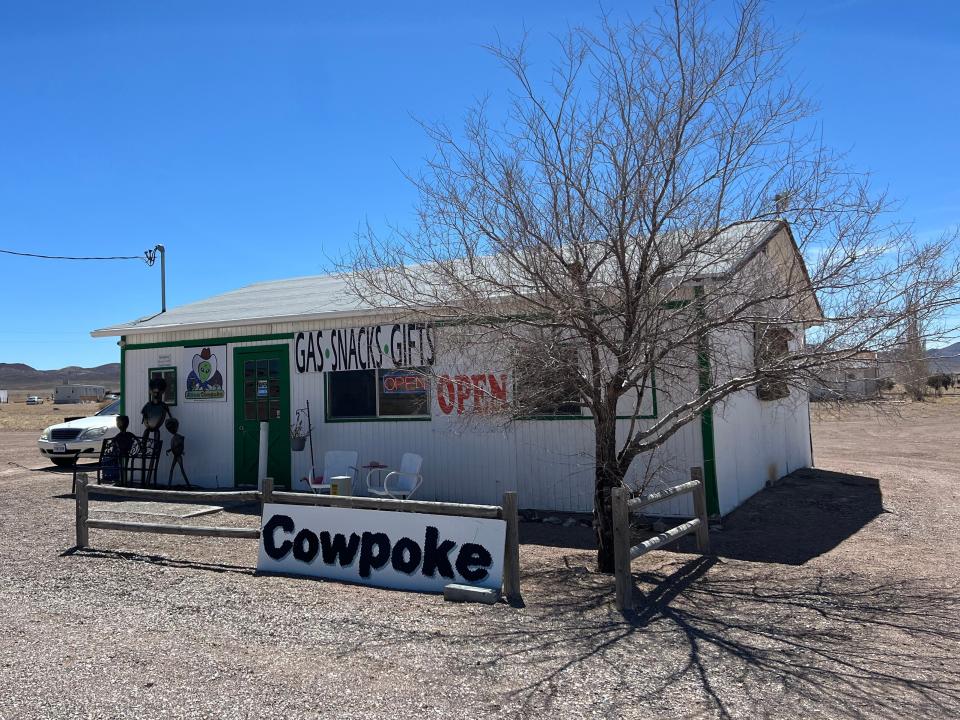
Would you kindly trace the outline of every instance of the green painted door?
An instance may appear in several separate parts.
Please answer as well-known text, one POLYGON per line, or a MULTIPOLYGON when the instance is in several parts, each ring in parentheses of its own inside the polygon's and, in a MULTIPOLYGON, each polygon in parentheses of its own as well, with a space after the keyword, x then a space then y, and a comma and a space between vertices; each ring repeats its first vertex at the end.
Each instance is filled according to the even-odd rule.
POLYGON ((286 345, 265 346, 238 348, 234 349, 235 467, 235 486, 256 486, 259 454, 259 426, 261 421, 269 422, 268 465, 267 475, 273 478, 276 487, 290 488, 291 470, 291 457, 289 427, 290 409, 289 350, 286 345))

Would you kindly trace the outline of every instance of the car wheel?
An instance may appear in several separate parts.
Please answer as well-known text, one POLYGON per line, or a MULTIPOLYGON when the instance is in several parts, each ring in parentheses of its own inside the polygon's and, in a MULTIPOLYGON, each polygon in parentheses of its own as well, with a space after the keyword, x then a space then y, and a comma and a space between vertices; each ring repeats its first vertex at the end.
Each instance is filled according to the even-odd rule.
POLYGON ((74 459, 69 457, 66 458, 62 457, 53 457, 49 459, 57 466, 60 467, 71 467, 74 463, 74 459))

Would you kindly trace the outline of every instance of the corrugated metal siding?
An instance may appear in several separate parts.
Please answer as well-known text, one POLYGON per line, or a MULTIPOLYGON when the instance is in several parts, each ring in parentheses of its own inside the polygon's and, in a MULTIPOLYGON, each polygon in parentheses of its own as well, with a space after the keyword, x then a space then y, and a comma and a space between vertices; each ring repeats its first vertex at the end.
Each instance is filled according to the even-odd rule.
MULTIPOLYGON (((719 500, 721 514, 728 513, 764 487, 768 480, 774 481, 798 468, 807 467, 811 464, 809 425, 809 401, 807 392, 793 388, 789 397, 775 401, 760 401, 754 390, 750 389, 733 394, 714 409, 714 429, 719 500)), ((725 338, 730 352, 738 352, 745 358, 752 358, 753 347, 744 336, 728 335, 725 338)))
MULTIPOLYGON (((479 503, 497 503, 505 490, 517 490, 521 507, 558 511, 591 512, 593 504, 593 428, 591 420, 519 421, 503 426, 474 419, 461 419, 440 414, 434 397, 432 421, 325 422, 323 376, 319 373, 296 373, 292 342, 283 340, 229 343, 227 355, 227 402, 184 402, 183 395, 186 374, 181 347, 130 349, 126 351, 126 409, 131 418, 131 430, 140 433, 139 410, 147 401, 147 370, 161 364, 160 355, 172 355, 172 362, 178 365, 178 405, 173 409, 186 439, 185 465, 193 483, 208 487, 233 485, 234 418, 233 413, 233 348, 282 344, 291 345, 291 412, 311 404, 316 473, 322 473, 323 453, 328 450, 358 450, 361 464, 376 460, 396 468, 404 451, 424 456, 424 484, 417 496, 423 499, 479 503)), ((652 487, 686 480, 691 465, 701 465, 699 429, 695 422, 671 438, 654 456, 654 463, 665 466, 652 487)), ((292 470, 295 487, 303 487, 310 470, 310 450, 292 453, 292 470)), ((301 328, 290 325, 245 328, 244 335, 292 332, 301 328)), ((657 514, 690 514, 688 503, 682 500, 664 504, 657 509, 657 514)), ((180 333, 177 341, 215 340, 195 333, 180 333)), ((166 483, 170 459, 162 457, 158 478, 166 483)), ((643 474, 648 462, 642 458, 635 461, 634 481, 643 474)), ((137 342, 171 341, 170 335, 154 338, 137 338, 137 342)), ((628 421, 618 423, 621 434, 626 432, 628 421)), ((358 482, 362 493, 365 478, 361 475, 358 482)))

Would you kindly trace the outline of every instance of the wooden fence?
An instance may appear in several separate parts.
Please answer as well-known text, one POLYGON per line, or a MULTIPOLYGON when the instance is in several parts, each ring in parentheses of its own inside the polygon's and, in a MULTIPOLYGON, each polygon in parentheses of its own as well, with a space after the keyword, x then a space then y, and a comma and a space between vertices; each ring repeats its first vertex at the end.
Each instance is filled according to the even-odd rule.
POLYGON ((100 495, 148 501, 167 501, 211 503, 277 503, 419 513, 504 520, 506 524, 504 559, 503 593, 510 600, 520 600, 519 543, 519 526, 517 492, 505 492, 501 506, 327 495, 274 491, 272 478, 265 478, 262 491, 256 490, 204 492, 121 487, 109 485, 96 485, 91 488, 87 474, 79 473, 76 485, 76 546, 81 549, 89 546, 89 528, 149 533, 253 539, 260 539, 260 528, 247 528, 151 523, 89 519, 89 497, 91 490, 100 495))
POLYGON ((709 529, 702 469, 694 466, 691 470, 691 480, 674 487, 645 496, 630 498, 630 492, 625 488, 612 489, 612 506, 614 531, 616 606, 621 611, 632 608, 633 581, 630 562, 649 552, 663 547, 688 534, 695 533, 699 552, 705 554, 710 552, 709 529), (694 518, 631 547, 630 514, 654 504, 687 493, 692 495, 695 514, 694 518))

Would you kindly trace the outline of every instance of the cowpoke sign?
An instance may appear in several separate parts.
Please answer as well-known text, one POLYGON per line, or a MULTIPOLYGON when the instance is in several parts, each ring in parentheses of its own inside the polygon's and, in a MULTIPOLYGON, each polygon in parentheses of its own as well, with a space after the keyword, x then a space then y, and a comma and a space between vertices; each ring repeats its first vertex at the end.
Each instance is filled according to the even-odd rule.
POLYGON ((402 590, 440 593, 450 582, 498 590, 502 583, 506 523, 502 520, 310 506, 264 504, 257 571, 322 578, 402 590))

